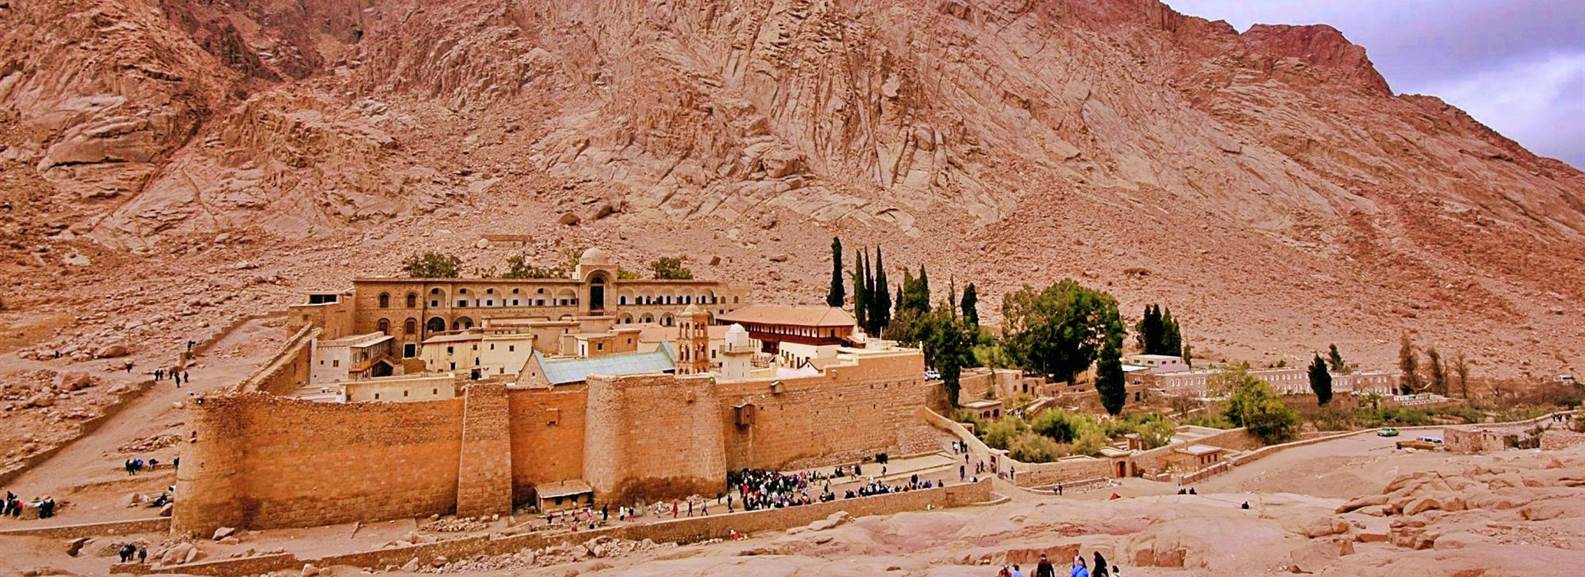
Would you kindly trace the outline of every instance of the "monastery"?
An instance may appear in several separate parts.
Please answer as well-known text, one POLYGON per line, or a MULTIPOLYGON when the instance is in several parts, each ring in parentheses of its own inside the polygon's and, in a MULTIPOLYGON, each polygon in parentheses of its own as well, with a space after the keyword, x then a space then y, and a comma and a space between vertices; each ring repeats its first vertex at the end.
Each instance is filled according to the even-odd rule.
POLYGON ((727 471, 748 468, 781 469, 848 462, 882 454, 901 454, 927 425, 924 414, 937 390, 926 382, 922 352, 865 335, 847 312, 831 307, 749 303, 744 290, 711 280, 621 280, 610 258, 597 247, 583 253, 569 279, 452 279, 358 278, 350 290, 314 292, 287 312, 290 337, 278 355, 229 394, 207 397, 191 406, 194 434, 182 450, 172 528, 205 533, 221 526, 267 528, 446 514, 469 516, 509 513, 525 504, 544 510, 593 504, 622 504, 723 491, 727 471))

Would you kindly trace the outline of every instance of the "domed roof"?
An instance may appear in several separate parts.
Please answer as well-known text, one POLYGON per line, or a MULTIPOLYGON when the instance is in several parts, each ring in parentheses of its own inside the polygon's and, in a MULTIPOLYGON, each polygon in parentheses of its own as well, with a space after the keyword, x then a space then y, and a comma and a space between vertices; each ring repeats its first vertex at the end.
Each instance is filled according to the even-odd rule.
POLYGON ((691 317, 696 315, 705 314, 695 303, 690 303, 681 313, 681 317, 691 317))
POLYGON ((583 252, 579 259, 579 264, 608 264, 610 260, 606 252, 598 247, 591 247, 583 252))

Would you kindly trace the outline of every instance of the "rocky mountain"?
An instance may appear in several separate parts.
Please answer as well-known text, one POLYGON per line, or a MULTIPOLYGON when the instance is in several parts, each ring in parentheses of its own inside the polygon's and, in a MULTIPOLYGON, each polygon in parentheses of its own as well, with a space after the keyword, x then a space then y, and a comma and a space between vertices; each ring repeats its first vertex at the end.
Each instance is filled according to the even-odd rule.
POLYGON ((889 265, 931 265, 934 278, 977 283, 990 307, 1005 290, 1071 276, 1118 293, 1131 313, 1148 301, 1171 305, 1200 351, 1259 361, 1299 357, 1334 342, 1369 366, 1390 364, 1401 332, 1478 360, 1477 373, 1538 375, 1585 369, 1585 174, 1530 152, 1433 96, 1395 95, 1361 48, 1328 26, 1256 26, 1247 31, 1177 13, 1155 0, 820 0, 551 2, 535 0, 0 0, 0 190, 9 322, 34 328, 74 315, 43 338, 70 340, 99 332, 94 316, 154 318, 143 330, 182 331, 203 320, 285 301, 304 286, 333 286, 356 274, 387 274, 408 251, 438 247, 465 253, 470 267, 498 266, 505 253, 478 239, 485 233, 532 234, 529 252, 546 260, 573 245, 602 243, 634 269, 658 254, 690 254, 701 275, 744 277, 765 297, 816 300, 823 294, 830 237, 885 247, 889 265))

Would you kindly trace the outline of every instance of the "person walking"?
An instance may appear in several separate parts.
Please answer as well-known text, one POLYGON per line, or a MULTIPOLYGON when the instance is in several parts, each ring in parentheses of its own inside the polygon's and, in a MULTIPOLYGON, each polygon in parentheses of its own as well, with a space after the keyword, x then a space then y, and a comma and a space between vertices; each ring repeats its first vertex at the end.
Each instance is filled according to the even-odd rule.
POLYGON ((1092 577, 1108 577, 1108 566, 1106 560, 1099 551, 1093 552, 1094 562, 1094 569, 1091 573, 1092 577))
POLYGON ((138 547, 137 554, 138 562, 141 564, 146 564, 148 552, 146 547, 141 545, 138 547))
POLYGON ((1022 573, 1019 565, 1015 563, 1012 565, 1011 574, 1010 572, 1011 577, 1025 577, 1022 573))
POLYGON ((1034 577, 1056 577, 1054 567, 1049 561, 1045 554, 1041 554, 1038 562, 1034 577))
POLYGON ((1085 562, 1082 556, 1076 556, 1073 561, 1072 568, 1070 572, 1070 577, 1090 577, 1090 574, 1085 564, 1085 562))

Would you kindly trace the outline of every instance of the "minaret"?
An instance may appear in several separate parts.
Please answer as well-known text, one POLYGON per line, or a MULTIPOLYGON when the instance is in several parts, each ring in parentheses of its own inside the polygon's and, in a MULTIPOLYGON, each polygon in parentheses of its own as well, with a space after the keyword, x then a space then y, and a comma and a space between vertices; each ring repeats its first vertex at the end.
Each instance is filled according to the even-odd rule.
POLYGON ((696 374, 710 372, 708 325, 709 327, 709 314, 695 304, 691 304, 680 314, 683 320, 679 323, 678 350, 679 357, 676 372, 680 374, 696 374))

